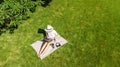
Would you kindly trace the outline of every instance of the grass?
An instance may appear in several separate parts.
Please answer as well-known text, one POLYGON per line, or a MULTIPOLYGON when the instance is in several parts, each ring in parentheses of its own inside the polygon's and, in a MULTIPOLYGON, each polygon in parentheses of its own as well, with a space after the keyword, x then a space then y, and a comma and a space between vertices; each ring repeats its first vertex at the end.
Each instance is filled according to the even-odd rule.
POLYGON ((38 6, 35 13, 30 14, 31 18, 27 20, 23 21, 23 25, 22 23, 17 30, 15 30, 14 34, 5 33, 0 36, 0 67, 119 67, 120 65, 120 14, 120 10, 119 6, 120 6, 119 2, 120 2, 119 0, 69 0, 53 0, 48 7, 44 8, 38 6), (37 40, 43 38, 42 34, 37 33, 39 28, 45 29, 44 28, 49 24, 50 24, 54 27, 56 31, 66 39, 67 39, 69 43, 60 48, 56 51, 41 61, 37 56, 35 52, 30 45, 31 44, 37 40))

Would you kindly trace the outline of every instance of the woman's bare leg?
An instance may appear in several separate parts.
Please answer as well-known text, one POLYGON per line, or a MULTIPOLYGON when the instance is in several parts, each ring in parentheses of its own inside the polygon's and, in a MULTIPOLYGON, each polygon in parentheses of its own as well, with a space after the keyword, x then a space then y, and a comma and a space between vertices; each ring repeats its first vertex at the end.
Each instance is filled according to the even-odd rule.
POLYGON ((43 51, 46 46, 47 46, 48 42, 44 42, 46 43, 43 43, 43 45, 40 50, 38 56, 40 56, 40 55, 43 51))
POLYGON ((43 55, 52 43, 53 44, 54 44, 54 40, 52 40, 52 41, 47 44, 47 45, 41 53, 40 55, 43 55))

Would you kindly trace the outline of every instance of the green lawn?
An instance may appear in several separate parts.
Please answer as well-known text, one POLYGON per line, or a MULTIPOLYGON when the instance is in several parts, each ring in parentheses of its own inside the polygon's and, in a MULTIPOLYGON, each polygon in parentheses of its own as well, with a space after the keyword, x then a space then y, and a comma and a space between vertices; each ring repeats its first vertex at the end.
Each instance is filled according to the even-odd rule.
POLYGON ((15 30, 14 34, 5 33, 0 36, 0 67, 120 67, 120 7, 119 9, 120 4, 120 0, 53 0, 48 7, 44 8, 39 6, 36 8, 36 12, 30 14, 31 18, 27 20, 23 21, 23 22, 19 27, 19 28, 15 30), (38 29, 40 28, 44 29, 48 24, 51 24, 59 34, 69 41, 68 42, 68 43, 60 48, 50 55, 41 61, 37 56, 35 52, 30 45, 31 44, 37 40, 43 38, 43 35, 38 33, 38 29))

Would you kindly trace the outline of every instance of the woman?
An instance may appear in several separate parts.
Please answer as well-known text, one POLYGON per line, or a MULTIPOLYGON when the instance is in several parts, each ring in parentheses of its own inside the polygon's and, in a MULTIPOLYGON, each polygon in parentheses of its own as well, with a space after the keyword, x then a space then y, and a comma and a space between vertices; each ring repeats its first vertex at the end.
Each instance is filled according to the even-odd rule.
POLYGON ((58 34, 57 33, 53 28, 51 25, 47 25, 46 30, 45 28, 46 36, 44 39, 43 45, 40 50, 38 56, 39 56, 43 55, 46 50, 47 50, 50 45, 53 46, 54 46, 55 38, 58 34))

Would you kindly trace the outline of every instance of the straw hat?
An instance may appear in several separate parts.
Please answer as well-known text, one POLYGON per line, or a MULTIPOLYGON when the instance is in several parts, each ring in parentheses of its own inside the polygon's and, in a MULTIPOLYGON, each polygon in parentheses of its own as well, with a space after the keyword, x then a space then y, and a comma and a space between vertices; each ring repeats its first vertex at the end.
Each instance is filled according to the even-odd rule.
POLYGON ((51 25, 47 25, 46 29, 45 30, 46 32, 50 32, 53 31, 53 27, 51 25))

